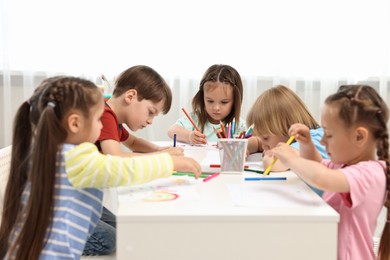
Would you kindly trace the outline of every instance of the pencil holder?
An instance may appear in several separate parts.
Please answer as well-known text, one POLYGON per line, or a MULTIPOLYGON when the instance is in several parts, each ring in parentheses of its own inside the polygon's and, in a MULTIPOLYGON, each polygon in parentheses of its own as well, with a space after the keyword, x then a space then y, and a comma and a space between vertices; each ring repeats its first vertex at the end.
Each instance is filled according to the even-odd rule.
POLYGON ((227 139, 223 138, 218 140, 218 146, 220 158, 221 168, 221 174, 239 174, 243 173, 247 147, 248 141, 247 139, 227 139))

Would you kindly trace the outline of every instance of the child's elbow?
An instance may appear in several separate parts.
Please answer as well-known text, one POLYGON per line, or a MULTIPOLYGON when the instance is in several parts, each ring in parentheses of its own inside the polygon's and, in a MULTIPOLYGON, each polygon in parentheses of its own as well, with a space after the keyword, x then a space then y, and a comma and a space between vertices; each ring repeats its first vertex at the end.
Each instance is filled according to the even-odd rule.
POLYGON ((167 133, 168 137, 172 139, 174 135, 174 131, 175 133, 174 128, 176 126, 173 125, 168 129, 167 133))

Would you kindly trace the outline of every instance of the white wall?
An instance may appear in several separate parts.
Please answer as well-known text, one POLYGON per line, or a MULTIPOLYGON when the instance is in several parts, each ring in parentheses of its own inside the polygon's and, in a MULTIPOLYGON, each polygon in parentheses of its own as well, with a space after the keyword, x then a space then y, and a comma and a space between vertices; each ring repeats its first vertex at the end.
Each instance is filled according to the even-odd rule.
MULTIPOLYGON (((344 80, 318 80, 306 81, 297 79, 276 77, 255 77, 243 76, 244 93, 241 117, 245 117, 248 111, 255 100, 263 91, 278 84, 282 84, 287 86, 294 90, 304 101, 315 118, 319 121, 321 108, 324 100, 329 94, 337 90, 339 85, 349 83, 357 83, 344 80)), ((167 115, 160 115, 154 119, 153 124, 142 130, 135 132, 136 135, 152 141, 165 140, 169 140, 166 132, 170 125, 174 123, 178 118, 184 116, 181 110, 182 106, 191 112, 191 99, 198 89, 200 79, 175 77, 171 79, 166 78, 167 83, 171 86, 173 93, 173 99, 171 109, 167 115)), ((10 107, 4 107, 0 112, 0 148, 4 147, 11 144, 13 119, 17 109, 22 102, 30 97, 34 89, 46 75, 38 74, 31 77, 23 77, 15 73, 11 78, 11 87, 6 90, 11 92, 10 107)), ((367 80, 358 82, 371 85, 377 89, 385 100, 390 104, 390 85, 389 80, 386 85, 380 84, 379 79, 369 79, 367 80)), ((2 76, 0 73, 0 103, 4 103, 4 92, 6 88, 2 85, 2 76)), ((97 76, 96 82, 98 84, 102 83, 97 76)))

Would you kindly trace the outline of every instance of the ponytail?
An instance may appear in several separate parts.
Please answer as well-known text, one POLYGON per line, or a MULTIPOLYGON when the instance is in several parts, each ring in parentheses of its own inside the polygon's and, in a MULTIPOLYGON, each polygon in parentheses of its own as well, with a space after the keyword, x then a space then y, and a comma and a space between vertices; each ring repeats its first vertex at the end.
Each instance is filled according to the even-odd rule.
POLYGON ((13 227, 17 220, 20 207, 21 196, 28 177, 27 174, 31 148, 32 132, 29 116, 30 116, 30 104, 26 101, 21 105, 16 114, 13 128, 12 151, 10 171, 6 188, 4 202, 0 232, 0 259, 3 259, 8 249, 8 244, 13 227))

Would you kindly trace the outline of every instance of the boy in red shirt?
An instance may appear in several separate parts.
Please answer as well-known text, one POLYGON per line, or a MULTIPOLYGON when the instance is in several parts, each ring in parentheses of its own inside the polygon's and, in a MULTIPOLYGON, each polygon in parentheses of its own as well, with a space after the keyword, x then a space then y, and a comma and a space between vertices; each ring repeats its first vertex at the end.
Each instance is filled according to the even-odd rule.
MULTIPOLYGON (((172 99, 172 94, 171 90, 165 81, 156 71, 149 67, 140 65, 129 68, 121 73, 116 82, 112 97, 106 101, 104 111, 101 120, 103 125, 100 136, 96 144, 102 153, 121 156, 129 156, 142 155, 146 153, 167 152, 172 155, 183 156, 184 152, 182 148, 178 147, 161 147, 149 141, 135 136, 131 134, 124 128, 123 124, 126 124, 129 129, 134 132, 151 124, 155 116, 161 113, 166 114, 170 110, 172 99), (130 149, 132 151, 122 151, 121 144, 130 149)), ((116 247, 116 224, 115 215, 103 206, 103 211, 102 216, 94 232, 88 240, 83 253, 85 255, 102 255, 109 254, 115 251, 116 247)))

